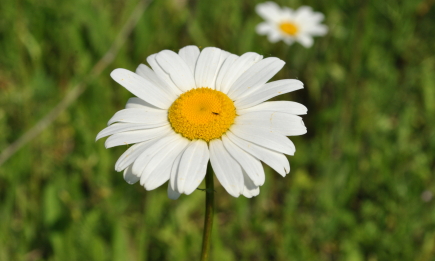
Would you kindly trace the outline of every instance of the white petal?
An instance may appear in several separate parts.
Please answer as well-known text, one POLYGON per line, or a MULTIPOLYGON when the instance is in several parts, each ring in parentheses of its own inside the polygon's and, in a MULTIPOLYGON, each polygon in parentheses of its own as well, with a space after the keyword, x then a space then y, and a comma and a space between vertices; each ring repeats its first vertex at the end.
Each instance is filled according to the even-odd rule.
POLYGON ((151 81, 154 83, 160 83, 161 81, 152 69, 151 69, 147 66, 143 64, 139 64, 139 65, 136 69, 135 73, 150 81, 151 81))
POLYGON ((248 108, 256 105, 260 103, 276 96, 297 90, 303 88, 303 84, 300 80, 286 79, 285 80, 281 80, 268 83, 263 86, 259 89, 250 94, 235 101, 235 105, 238 110, 248 108))
POLYGON ((127 109, 134 108, 141 108, 146 109, 147 107, 150 108, 157 109, 161 110, 159 108, 141 99, 136 97, 132 97, 131 99, 130 97, 126 104, 125 108, 127 109))
MULTIPOLYGON (((171 165, 162 165, 162 164, 158 166, 158 168, 154 172, 149 175, 142 185, 148 191, 153 190, 159 187, 169 180, 170 178, 171 169, 171 165)), ((144 175, 142 175, 140 180, 143 180, 144 175)))
POLYGON ((147 66, 143 64, 141 64, 136 68, 136 73, 141 76, 147 80, 151 81, 153 83, 157 86, 161 88, 168 93, 171 97, 175 98, 176 96, 180 94, 180 91, 176 89, 171 89, 164 80, 163 80, 151 69, 147 66))
POLYGON ((278 42, 280 40, 284 39, 284 37, 282 35, 281 31, 280 31, 276 28, 272 28, 272 29, 269 33, 267 37, 269 41, 269 42, 274 43, 278 42))
POLYGON ((203 49, 198 59, 195 69, 195 80, 197 88, 203 87, 207 87, 215 90, 215 78, 217 74, 220 65, 220 61, 222 52, 219 48, 212 47, 208 47, 203 49))
POLYGON ((301 32, 306 32, 307 29, 314 26, 320 25, 321 21, 324 19, 324 15, 321 13, 315 12, 317 13, 313 12, 309 14, 308 14, 303 17, 300 17, 293 19, 295 23, 297 23, 301 32))
POLYGON ((273 57, 269 57, 262 60, 258 62, 251 67, 240 76, 233 84, 228 92, 228 96, 232 99, 235 100, 241 97, 243 97, 261 87, 275 75, 284 66, 285 62, 277 58, 273 57))
POLYGON ((302 7, 297 10, 296 10, 295 14, 293 18, 294 21, 303 26, 308 25, 306 24, 311 25, 320 23, 324 19, 324 15, 322 13, 318 12, 313 12, 310 7, 302 7))
POLYGON ((303 105, 299 103, 291 101, 272 101, 268 102, 265 102, 249 108, 245 109, 237 110, 237 115, 241 115, 252 112, 269 111, 273 111, 286 113, 298 115, 302 115, 307 114, 307 108, 303 105))
POLYGON ((244 187, 242 170, 240 166, 232 157, 226 150, 221 140, 219 139, 215 139, 209 142, 210 152, 210 160, 214 173, 215 171, 216 176, 221 184, 231 196, 238 197, 242 192, 244 187))
POLYGON ((134 162, 144 151, 158 140, 159 139, 154 139, 135 144, 126 150, 118 159, 115 165, 115 170, 119 172, 123 170, 134 162))
POLYGON ((162 149, 157 152, 151 156, 151 160, 147 165, 142 172, 141 179, 141 185, 145 185, 144 186, 146 190, 150 190, 155 188, 156 176, 162 176, 163 174, 167 175, 167 180, 169 179, 171 172, 172 165, 177 157, 186 147, 189 143, 188 139, 184 138, 180 135, 176 135, 178 136, 175 140, 168 144, 162 149), (152 182, 149 180, 154 180, 154 182, 152 182))
POLYGON ((195 68, 199 55, 200 55, 200 51, 198 47, 193 45, 190 45, 180 49, 178 53, 181 58, 185 61, 192 73, 193 76, 195 72, 195 68))
POLYGON ((139 123, 146 123, 153 124, 168 123, 167 114, 168 114, 167 110, 161 110, 145 107, 141 108, 124 109, 117 112, 114 115, 108 122, 108 126, 116 122, 139 123))
POLYGON ((308 34, 315 36, 321 36, 325 35, 328 31, 328 27, 327 26, 322 24, 317 24, 319 25, 315 25, 308 27, 310 28, 305 29, 305 32, 308 34))
POLYGON ((300 44, 307 48, 311 47, 313 44, 313 38, 307 34, 300 34, 302 35, 298 35, 297 40, 300 44))
POLYGON ((310 20, 311 20, 316 23, 319 23, 323 21, 324 19, 324 15, 322 13, 318 12, 313 12, 310 18, 310 20))
MULTIPOLYGON (((283 121, 287 121, 298 126, 302 126, 305 127, 302 117, 296 115, 283 112, 275 111, 252 111, 254 112, 249 112, 238 116, 235 120, 237 122, 243 123, 247 123, 251 121, 256 122, 265 122, 265 120, 269 120, 269 121, 277 123, 277 119, 279 119, 283 121)), ((269 127, 267 126, 271 124, 267 124, 263 126, 265 127, 269 127)), ((279 126, 275 127, 279 128, 279 126)))
POLYGON ((221 50, 222 54, 221 55, 221 65, 231 54, 232 53, 223 50, 221 50))
POLYGON ((238 137, 269 149, 289 155, 294 155, 295 147, 293 143, 286 137, 280 133, 275 131, 269 130, 265 128, 257 128, 253 129, 246 126, 233 124, 229 130, 238 137))
POLYGON ((190 142, 190 143, 186 150, 185 150, 181 159, 178 173, 177 178, 177 184, 178 192, 183 193, 187 195, 191 194, 200 184, 204 178, 206 174, 207 165, 209 158, 209 150, 206 142, 202 140, 195 140, 190 142))
POLYGON ((250 177, 249 177, 245 171, 243 171, 244 182, 244 186, 243 190, 242 195, 248 198, 251 198, 256 196, 259 195, 260 191, 259 186, 253 183, 253 182, 250 177))
POLYGON ((310 20, 312 17, 313 11, 311 7, 307 6, 302 6, 295 10, 294 16, 295 14, 295 20, 298 21, 303 21, 310 20))
POLYGON ((268 21, 279 22, 279 21, 281 17, 281 11, 279 6, 274 2, 269 1, 264 3, 258 4, 256 6, 256 10, 257 14, 261 16, 264 19, 268 21))
POLYGON ((138 75, 137 74, 125 69, 116 69, 110 74, 113 79, 135 95, 140 98, 159 108, 165 109, 169 108, 172 103, 175 99, 175 97, 171 97, 168 93, 164 91, 153 83, 138 75))
POLYGON ((287 19, 284 20, 294 20, 294 13, 295 13, 293 9, 287 7, 283 7, 281 10, 282 15, 287 19))
POLYGON ((169 74, 166 73, 158 63, 156 59, 157 55, 158 54, 154 54, 147 57, 147 61, 148 63, 159 78, 166 83, 166 87, 171 91, 169 92, 175 93, 179 95, 183 93, 170 78, 169 74))
POLYGON ((273 25, 270 23, 266 22, 262 22, 256 26, 256 32, 261 35, 265 35, 272 31, 273 29, 273 25))
POLYGON ((167 188, 168 197, 173 200, 175 200, 179 198, 181 194, 174 190, 172 187, 170 182, 168 182, 168 190, 167 188))
POLYGON ((252 180, 256 186, 260 186, 264 184, 265 179, 265 175, 264 170, 259 160, 243 150, 232 142, 226 135, 222 135, 222 141, 226 149, 236 161, 240 164, 243 169, 252 180))
POLYGON ((221 54, 219 63, 217 67, 218 68, 213 81, 216 90, 217 84, 217 79, 221 71, 221 69, 224 63, 227 59, 229 57, 234 54, 232 54, 226 51, 222 50, 221 49, 221 54))
POLYGON ((234 54, 230 54, 225 60, 222 65, 218 73, 215 84, 216 90, 221 91, 222 86, 222 82, 226 74, 231 67, 231 65, 240 57, 234 54))
POLYGON ((162 127, 144 130, 140 130, 118 133, 114 134, 108 138, 105 143, 105 147, 107 148, 141 142, 160 137, 174 131, 168 126, 164 126, 162 127))
POLYGON ((290 45, 294 43, 295 42, 295 38, 290 36, 288 37, 283 37, 282 40, 288 45, 290 45))
POLYGON ((237 79, 247 70, 254 64, 262 59, 262 56, 256 53, 252 52, 248 52, 239 57, 228 69, 223 78, 220 87, 220 91, 224 93, 227 93, 230 88, 237 79))
POLYGON ((228 138, 238 146, 255 157, 262 161, 268 165, 281 175, 284 176, 290 172, 290 166, 288 161, 286 157, 281 153, 274 151, 268 149, 257 145, 239 138, 230 132, 227 132, 226 134, 228 138))
POLYGON ((301 117, 295 115, 279 112, 265 112, 253 112, 238 116, 235 120, 235 125, 241 125, 245 127, 250 129, 265 128, 272 131, 276 131, 286 136, 294 136, 306 134, 307 130, 303 122, 301 117))
POLYGON ((143 171, 141 177, 141 183, 145 188, 147 190, 152 190, 160 186, 165 182, 169 180, 171 173, 172 166, 175 160, 180 153, 185 149, 189 142, 186 138, 179 136, 180 138, 169 144, 163 149, 156 153, 148 164, 143 171))
POLYGON ((172 51, 168 50, 163 50, 157 54, 156 59, 158 63, 161 67, 170 77, 179 89, 185 92, 191 89, 195 88, 195 80, 193 75, 189 67, 183 59, 176 53, 172 51))
POLYGON ((123 176, 125 181, 129 184, 134 184, 139 181, 140 178, 133 174, 131 170, 131 166, 132 167, 130 164, 124 171, 123 176))
POLYGON ((178 193, 179 193, 178 188, 178 176, 180 163, 182 156, 184 153, 184 151, 180 153, 174 161, 174 162, 171 169, 171 173, 170 180, 169 182, 172 189, 173 190, 178 193))
MULTIPOLYGON (((167 146, 172 142, 173 142, 178 139, 179 139, 179 135, 175 133, 174 134, 173 130, 171 134, 167 134, 162 137, 155 142, 144 151, 134 162, 132 170, 134 174, 138 176, 142 176, 142 173, 145 168, 148 164, 154 155, 167 146)), ((141 184, 143 184, 142 181, 141 184)))
POLYGON ((109 126, 104 129, 97 134, 96 140, 98 140, 104 137, 117 133, 128 131, 157 128, 155 127, 161 127, 169 124, 166 122, 162 122, 164 123, 154 123, 150 124, 146 123, 116 123, 109 126))

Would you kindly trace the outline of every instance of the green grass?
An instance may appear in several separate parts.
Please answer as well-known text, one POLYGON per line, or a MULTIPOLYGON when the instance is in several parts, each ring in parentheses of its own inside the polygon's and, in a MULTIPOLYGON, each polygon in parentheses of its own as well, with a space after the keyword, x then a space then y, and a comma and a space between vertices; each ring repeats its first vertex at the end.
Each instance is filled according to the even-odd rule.
MULTIPOLYGON (((432 1, 320 1, 277 1, 282 5, 293 7, 308 5, 325 14, 330 31, 326 37, 317 38, 311 50, 296 44, 289 47, 282 43, 272 44, 254 32, 255 25, 262 20, 254 12, 256 1, 221 1, 154 0, 112 64, 99 78, 91 82, 84 94, 45 131, 0 167, 0 260, 198 260, 201 246, 204 194, 199 190, 174 202, 166 197, 166 186, 148 192, 138 185, 128 185, 114 169, 114 164, 126 147, 105 150, 103 141, 94 142, 95 137, 114 113, 122 108, 131 94, 111 79, 109 73, 116 68, 134 69, 150 55, 163 49, 177 50, 185 45, 216 46, 237 54, 251 51, 284 59, 287 65, 274 79, 297 78, 304 82, 305 89, 279 98, 303 102, 310 110, 304 118, 309 134, 293 138, 298 152, 290 159, 292 172, 284 179, 268 168, 266 180, 259 196, 253 199, 233 198, 218 185, 216 189, 217 210, 213 233, 212 260, 419 260, 435 260, 435 201, 424 202, 421 196, 424 191, 435 193, 435 8, 432 1)), ((2 0, 0 15, 0 151, 21 136, 57 104, 74 84, 81 81, 106 51, 135 6, 134 1, 54 1, 2 0)))

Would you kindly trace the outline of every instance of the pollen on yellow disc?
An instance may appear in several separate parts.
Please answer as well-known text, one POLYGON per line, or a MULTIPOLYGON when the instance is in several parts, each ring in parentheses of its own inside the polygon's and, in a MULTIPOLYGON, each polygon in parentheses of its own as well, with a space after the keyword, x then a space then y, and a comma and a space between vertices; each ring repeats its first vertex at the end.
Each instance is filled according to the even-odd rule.
POLYGON ((193 89, 182 94, 170 107, 168 115, 169 121, 174 131, 191 140, 198 139, 209 141, 221 137, 229 128, 233 124, 236 114, 236 110, 233 102, 227 95, 222 92, 203 87, 201 88, 193 89))
POLYGON ((294 36, 296 35, 298 31, 298 27, 293 23, 289 22, 284 22, 280 24, 280 29, 285 33, 289 35, 294 36))

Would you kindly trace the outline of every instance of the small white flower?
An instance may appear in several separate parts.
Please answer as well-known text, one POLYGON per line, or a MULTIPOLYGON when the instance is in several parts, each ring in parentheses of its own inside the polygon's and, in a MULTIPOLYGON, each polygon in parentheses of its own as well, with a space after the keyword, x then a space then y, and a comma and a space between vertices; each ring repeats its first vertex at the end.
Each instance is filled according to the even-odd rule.
POLYGON ((328 30, 327 26, 319 23, 324 19, 324 15, 319 12, 314 12, 309 6, 303 6, 296 10, 293 10, 287 7, 280 8, 275 2, 265 2, 256 6, 256 12, 266 21, 259 24, 256 28, 257 33, 261 35, 268 35, 268 40, 273 43, 282 40, 289 45, 296 41, 297 41, 305 47, 308 48, 312 46, 313 42, 312 36, 322 36, 326 34, 328 30))
POLYGON ((168 196, 174 200, 182 194, 191 194, 200 184, 205 177, 207 165, 209 160, 218 179, 224 188, 234 197, 241 195, 251 197, 259 194, 259 187, 265 182, 265 174, 260 160, 270 166, 284 177, 291 169, 285 154, 294 155, 296 146, 285 136, 301 135, 307 133, 301 117, 296 115, 306 114, 307 108, 301 104, 289 101, 264 101, 279 95, 303 88, 302 82, 288 79, 266 83, 286 64, 282 60, 272 57, 263 59, 261 55, 251 52, 238 56, 213 47, 204 48, 201 52, 197 46, 186 46, 177 53, 169 50, 164 50, 147 58, 150 67, 140 64, 135 73, 124 69, 115 69, 110 76, 137 97, 129 99, 125 109, 118 111, 109 121, 108 126, 97 135, 97 140, 103 137, 110 136, 105 143, 106 148, 128 144, 134 144, 116 161, 115 170, 124 172, 124 178, 130 185, 138 181, 148 190, 153 190, 168 181, 168 196))

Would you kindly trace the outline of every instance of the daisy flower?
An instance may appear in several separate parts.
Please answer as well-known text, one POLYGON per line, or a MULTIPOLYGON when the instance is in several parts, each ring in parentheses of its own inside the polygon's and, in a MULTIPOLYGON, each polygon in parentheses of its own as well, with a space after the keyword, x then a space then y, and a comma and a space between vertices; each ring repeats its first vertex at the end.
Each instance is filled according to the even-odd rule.
POLYGON ((293 10, 287 7, 280 8, 275 2, 265 2, 256 6, 256 12, 266 21, 259 24, 256 28, 257 33, 261 35, 268 35, 268 40, 273 43, 283 40, 288 46, 297 40, 302 45, 307 48, 311 47, 313 43, 313 39, 312 36, 322 36, 326 34, 328 30, 327 26, 319 23, 324 19, 324 15, 319 12, 314 12, 309 6, 303 6, 296 10, 293 10))
POLYGON ((276 96, 303 88, 302 82, 292 79, 279 80, 267 83, 284 65, 284 61, 274 57, 264 58, 257 53, 249 52, 240 56, 212 47, 204 48, 201 52, 197 46, 186 46, 177 53, 167 50, 148 56, 147 61, 151 68, 143 64, 139 65, 135 73, 125 69, 115 69, 110 76, 137 97, 128 99, 126 108, 115 113, 108 123, 108 127, 102 130, 97 136, 97 140, 103 137, 110 136, 105 143, 106 148, 128 144, 132 144, 116 162, 115 171, 124 171, 124 179, 131 184, 138 182, 148 190, 153 190, 168 181, 168 196, 175 200, 182 194, 190 194, 195 191, 205 177, 207 165, 209 160, 218 180, 230 195, 250 197, 258 195, 260 186, 265 182, 265 175, 261 162, 267 164, 283 176, 290 172, 290 166, 285 154, 294 155, 296 146, 285 136, 301 135, 307 133, 301 117, 296 115, 306 114, 307 108, 301 104, 290 101, 265 101, 276 96))

